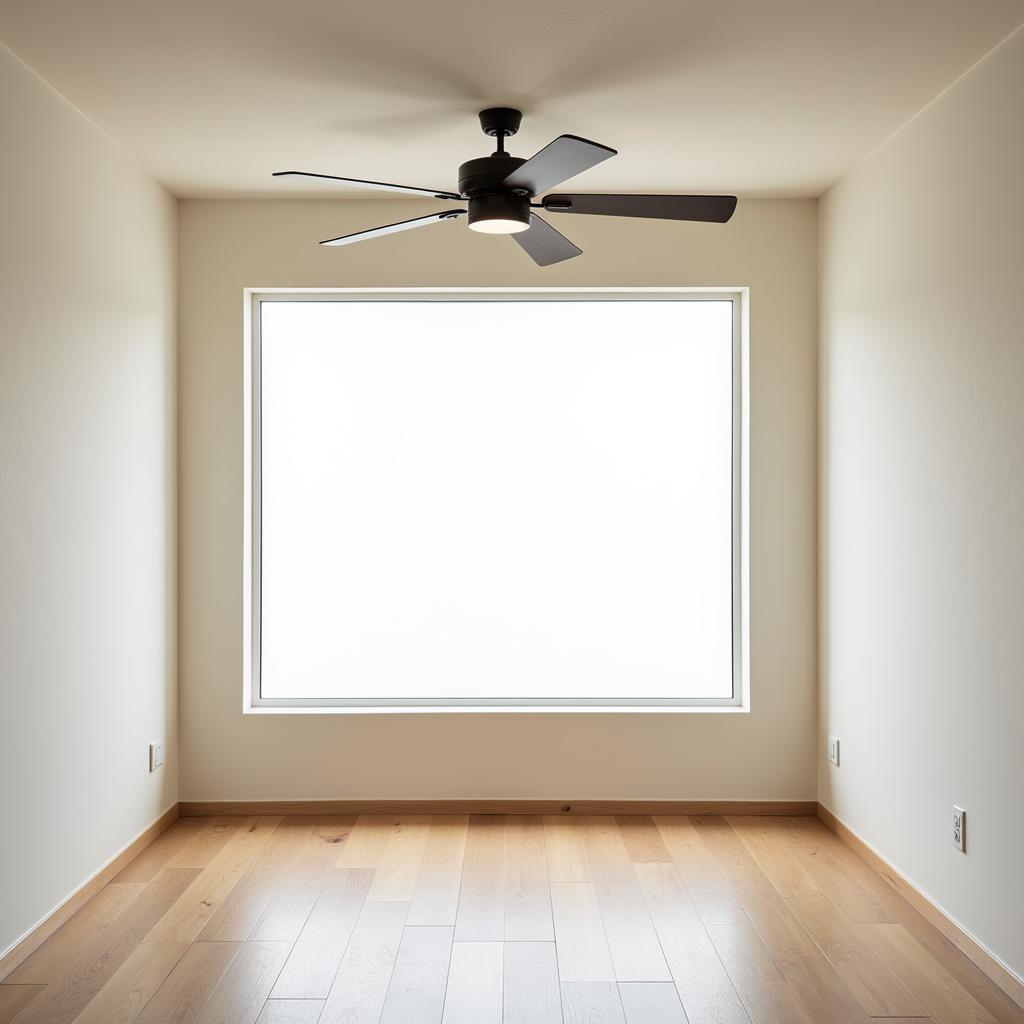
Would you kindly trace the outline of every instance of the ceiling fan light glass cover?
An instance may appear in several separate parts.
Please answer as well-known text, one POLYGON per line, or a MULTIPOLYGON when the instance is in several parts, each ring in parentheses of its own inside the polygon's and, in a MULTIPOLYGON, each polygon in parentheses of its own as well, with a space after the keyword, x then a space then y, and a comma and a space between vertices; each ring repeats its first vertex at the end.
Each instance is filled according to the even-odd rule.
POLYGON ((510 234, 524 231, 529 228, 529 224, 516 220, 495 218, 478 220, 469 224, 474 231, 490 234, 510 234))
POLYGON ((475 231, 491 234, 508 234, 526 231, 530 226, 530 210, 528 198, 505 194, 477 196, 469 200, 469 227, 475 231))

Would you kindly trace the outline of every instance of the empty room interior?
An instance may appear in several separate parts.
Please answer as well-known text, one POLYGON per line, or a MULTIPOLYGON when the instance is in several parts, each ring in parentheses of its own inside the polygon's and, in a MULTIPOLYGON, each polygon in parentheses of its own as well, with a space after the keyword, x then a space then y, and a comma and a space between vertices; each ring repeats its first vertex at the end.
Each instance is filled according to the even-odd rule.
POLYGON ((525 4, 233 0, 0 0, 0 1024, 1024 1024, 1024 0, 525 0, 525 4))

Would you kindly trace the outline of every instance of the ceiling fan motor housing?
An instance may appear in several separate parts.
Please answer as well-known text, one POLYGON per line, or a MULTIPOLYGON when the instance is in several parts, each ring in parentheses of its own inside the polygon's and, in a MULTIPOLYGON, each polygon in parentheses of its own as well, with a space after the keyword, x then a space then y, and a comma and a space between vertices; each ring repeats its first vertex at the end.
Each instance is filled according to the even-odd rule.
POLYGON ((468 198, 469 224, 479 221, 499 218, 518 221, 528 225, 530 217, 530 195, 525 189, 513 189, 503 184, 506 177, 526 161, 506 154, 497 154, 475 159, 462 164, 459 169, 459 192, 468 198))

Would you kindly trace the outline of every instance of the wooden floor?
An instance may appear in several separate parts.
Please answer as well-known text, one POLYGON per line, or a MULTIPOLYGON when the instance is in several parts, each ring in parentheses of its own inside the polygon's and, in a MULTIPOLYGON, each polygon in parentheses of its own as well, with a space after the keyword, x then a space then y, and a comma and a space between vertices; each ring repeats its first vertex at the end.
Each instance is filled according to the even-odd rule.
POLYGON ((401 816, 349 818, 189 818, 179 820, 0 985, 0 1024, 161 1022, 459 1024, 837 1024, 881 1018, 960 1024, 1024 1023, 1024 1013, 817 820, 811 818, 448 816, 401 816))

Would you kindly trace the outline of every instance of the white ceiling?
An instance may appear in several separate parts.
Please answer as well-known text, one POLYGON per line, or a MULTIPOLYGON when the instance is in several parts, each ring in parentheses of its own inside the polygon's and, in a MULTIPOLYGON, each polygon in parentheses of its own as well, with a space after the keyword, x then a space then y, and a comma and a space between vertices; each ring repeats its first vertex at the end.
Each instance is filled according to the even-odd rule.
POLYGON ((180 196, 342 194, 338 186, 273 181, 271 170, 295 168, 451 190, 459 163, 491 151, 474 115, 485 105, 519 105, 527 115, 511 150, 527 156, 561 132, 582 135, 618 149, 620 155, 574 181, 579 190, 738 192, 749 195, 818 195, 1024 20, 1024 0, 583 0, 527 0, 514 5, 482 0, 58 0, 0 0, 0 39, 180 196))

